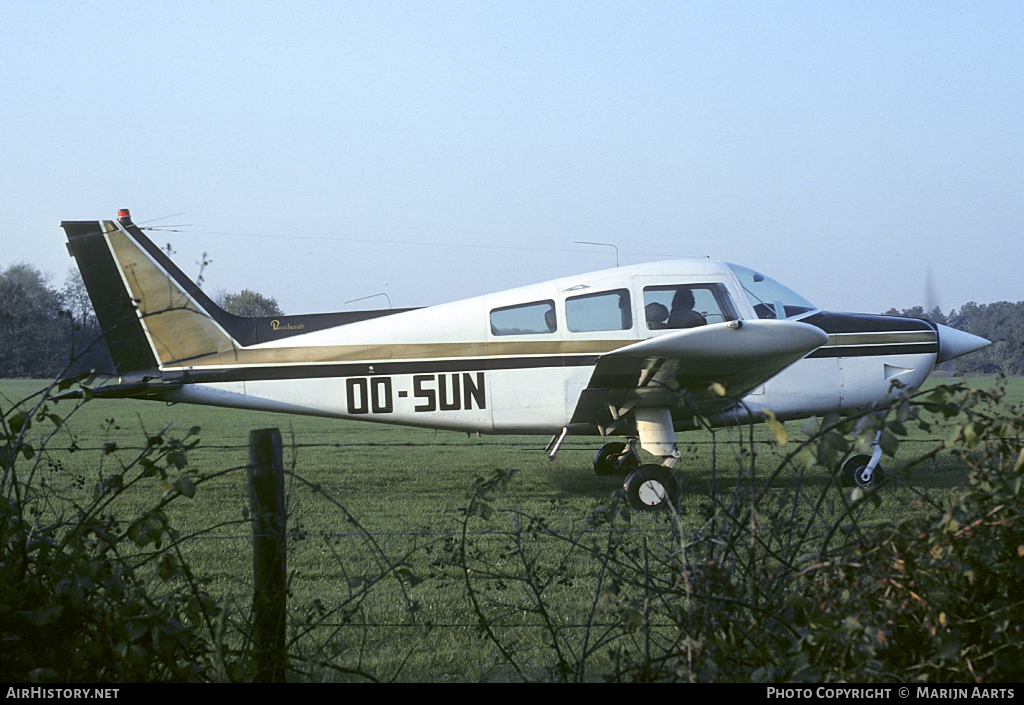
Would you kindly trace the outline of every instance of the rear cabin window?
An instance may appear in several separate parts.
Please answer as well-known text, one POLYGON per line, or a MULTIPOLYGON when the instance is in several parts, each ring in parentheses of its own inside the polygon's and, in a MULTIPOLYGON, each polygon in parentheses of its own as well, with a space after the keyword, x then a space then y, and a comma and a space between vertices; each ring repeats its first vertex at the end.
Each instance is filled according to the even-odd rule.
POLYGON ((557 331, 557 325, 554 302, 550 300, 541 301, 493 309, 490 313, 490 324, 492 334, 499 336, 512 335, 548 334, 557 331))
POLYGON ((645 317, 648 330, 675 329, 695 327, 735 320, 738 316, 727 290, 723 284, 704 284, 651 286, 644 288, 645 317))
POLYGON ((566 324, 569 332, 586 332, 628 330, 632 328, 632 315, 629 291, 625 288, 616 290, 575 296, 566 299, 566 324))

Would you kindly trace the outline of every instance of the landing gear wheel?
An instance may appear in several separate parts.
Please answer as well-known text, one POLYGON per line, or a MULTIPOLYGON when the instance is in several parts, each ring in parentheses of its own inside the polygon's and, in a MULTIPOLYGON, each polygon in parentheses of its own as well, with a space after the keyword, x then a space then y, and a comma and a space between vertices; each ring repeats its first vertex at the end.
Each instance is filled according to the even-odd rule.
POLYGON ((652 511, 667 508, 670 500, 675 504, 679 491, 679 486, 670 469, 659 465, 642 465, 627 476, 624 485, 626 500, 631 508, 638 511, 652 511))
POLYGON ((619 475, 631 472, 640 466, 639 459, 635 451, 629 453, 624 458, 620 458, 627 445, 619 442, 605 444, 596 454, 594 460, 594 469, 596 474, 600 476, 619 475))
POLYGON ((855 455, 845 461, 840 471, 840 482, 845 487, 859 487, 863 489, 870 489, 878 486, 885 480, 885 473, 880 463, 872 471, 868 471, 867 467, 871 459, 870 455, 855 455))

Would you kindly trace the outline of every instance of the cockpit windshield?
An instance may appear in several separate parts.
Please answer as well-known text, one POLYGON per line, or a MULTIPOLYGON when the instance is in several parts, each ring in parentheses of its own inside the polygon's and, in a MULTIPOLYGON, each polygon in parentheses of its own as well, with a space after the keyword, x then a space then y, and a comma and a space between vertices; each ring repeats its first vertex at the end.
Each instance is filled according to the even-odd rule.
POLYGON ((760 319, 780 319, 796 317, 818 308, 793 291, 763 274, 739 265, 729 264, 742 286, 747 297, 760 319))

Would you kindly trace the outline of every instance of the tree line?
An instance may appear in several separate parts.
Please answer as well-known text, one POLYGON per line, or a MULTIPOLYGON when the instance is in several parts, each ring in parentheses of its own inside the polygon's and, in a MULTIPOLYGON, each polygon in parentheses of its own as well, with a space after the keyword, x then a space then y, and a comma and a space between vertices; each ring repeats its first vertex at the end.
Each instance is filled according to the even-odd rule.
MULTIPOLYGON (((113 374, 114 367, 85 287, 77 268, 71 267, 61 288, 50 285, 49 278, 32 265, 21 263, 8 266, 0 272, 0 378, 30 378, 47 379, 95 370, 102 374, 113 374)), ((214 298, 215 302, 230 313, 243 316, 283 316, 276 300, 247 289, 237 293, 219 292, 214 298)))
MULTIPOLYGON (((112 373, 114 369, 82 280, 76 268, 71 267, 61 288, 50 285, 47 277, 31 264, 21 263, 7 266, 0 274, 0 378, 51 378, 95 369, 101 373, 112 373)), ((947 371, 953 375, 984 376, 1002 374, 1009 376, 1024 376, 1024 302, 1001 301, 989 304, 968 303, 945 314, 937 307, 928 313, 921 306, 900 310, 892 308, 883 314, 926 319, 986 338, 994 344, 984 349, 946 364, 947 371)), ((240 316, 272 316, 283 315, 275 299, 244 288, 238 293, 220 292, 213 298, 225 310, 240 316)))
POLYGON ((989 304, 967 303, 945 315, 937 306, 927 313, 921 306, 902 310, 890 309, 882 314, 925 319, 982 337, 993 342, 990 346, 945 364, 950 374, 961 376, 989 376, 1001 374, 1008 376, 1024 376, 1024 301, 1015 302, 1001 301, 989 304))

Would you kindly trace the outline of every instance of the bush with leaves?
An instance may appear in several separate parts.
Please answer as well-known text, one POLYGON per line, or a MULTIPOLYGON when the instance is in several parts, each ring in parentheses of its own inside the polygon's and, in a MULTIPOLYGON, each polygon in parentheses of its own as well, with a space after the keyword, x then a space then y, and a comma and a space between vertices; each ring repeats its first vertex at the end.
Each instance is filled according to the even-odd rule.
POLYGON ((821 679, 870 680, 892 679, 949 682, 1020 682, 1024 676, 1024 454, 1024 419, 1019 408, 1003 406, 1000 390, 981 391, 957 387, 941 387, 919 398, 925 409, 951 416, 953 435, 944 445, 970 468, 969 481, 960 498, 947 509, 871 532, 858 539, 845 564, 824 566, 806 594, 792 596, 787 606, 797 631, 789 653, 805 656, 809 671, 821 679))
MULTIPOLYGON (((566 545, 562 565, 574 554, 586 554, 600 563, 591 612, 582 630, 559 627, 549 595, 558 571, 558 561, 540 565, 527 550, 502 552, 520 560, 510 569, 470 544, 470 533, 464 532, 462 555, 468 590, 483 633, 496 643, 519 677, 565 680, 720 681, 1019 681, 1024 674, 1024 562, 1022 409, 1006 404, 1001 388, 984 391, 953 385, 899 399, 893 406, 843 418, 835 416, 803 424, 807 437, 786 454, 767 478, 755 478, 753 442, 738 451, 741 470, 732 493, 711 493, 700 527, 685 527, 677 514, 667 514, 659 532, 638 543, 634 533, 619 530, 632 519, 619 501, 599 507, 590 517, 590 527, 606 527, 602 540, 588 534, 554 537, 566 545), (947 438, 889 472, 889 482, 900 482, 907 469, 949 453, 969 468, 969 481, 956 503, 892 525, 871 527, 860 515, 886 487, 871 492, 805 482, 807 469, 820 465, 830 468, 851 455, 868 451, 876 438, 892 457, 911 428, 947 432, 947 438), (497 628, 503 602, 490 596, 487 586, 497 582, 523 585, 527 609, 540 616, 548 658, 540 665, 521 639, 497 628), (828 516, 824 510, 840 493, 840 512, 828 516)), ((467 518, 492 516, 491 504, 509 480, 506 473, 475 482, 467 518)), ((541 519, 519 516, 536 534, 548 531, 541 519)), ((768 423, 782 444, 791 440, 782 424, 768 423)))
MULTIPOLYGON (((53 411, 47 392, 3 410, 0 440, 0 636, 6 656, 0 661, 0 682, 50 681, 69 682, 193 681, 210 679, 225 665, 220 653, 211 650, 222 628, 220 607, 192 575, 178 550, 178 533, 168 524, 166 505, 183 495, 190 498, 196 489, 188 471, 187 452, 198 444, 198 427, 178 440, 163 432, 147 436, 144 449, 128 458, 112 444, 104 448, 105 467, 116 466, 116 470, 98 477, 87 501, 61 496, 42 477, 47 460, 45 442, 59 430, 64 419, 53 411), (116 519, 112 508, 117 498, 128 490, 154 484, 163 496, 128 522, 116 519), (162 580, 156 583, 150 578, 153 572, 162 580), (44 439, 34 445, 29 438, 44 439)), ((91 378, 79 380, 87 397, 91 378)), ((72 386, 71 380, 59 384, 62 391, 72 386)))
MULTIPOLYGON (((47 444, 64 431, 67 416, 56 413, 55 398, 74 396, 83 404, 94 398, 92 375, 60 382, 26 400, 5 404, 0 413, 0 643, 4 643, 4 658, 0 660, 0 682, 254 681, 266 678, 248 613, 237 615, 206 589, 208 578, 194 574, 181 548, 186 540, 169 522, 170 504, 191 499, 204 483, 246 468, 242 466, 198 474, 189 465, 189 453, 200 444, 198 426, 175 438, 167 427, 156 433, 145 433, 141 449, 122 448, 107 442, 98 453, 91 488, 84 479, 71 488, 46 476, 62 465, 47 451, 47 444), (126 506, 141 507, 125 517, 126 506)), ((294 629, 285 646, 288 678, 316 680, 322 678, 377 679, 363 668, 347 666, 346 659, 365 648, 367 636, 354 645, 338 638, 336 626, 322 639, 323 625, 352 619, 385 581, 396 586, 411 611, 418 609, 407 589, 422 581, 407 563, 409 550, 395 560, 343 505, 318 485, 300 477, 293 468, 286 475, 332 504, 362 536, 379 569, 351 578, 348 597, 329 607, 317 600, 305 616, 293 621, 294 629)), ((339 571, 347 575, 342 559, 338 557, 339 571)), ((80 452, 72 438, 70 451, 80 452)))

